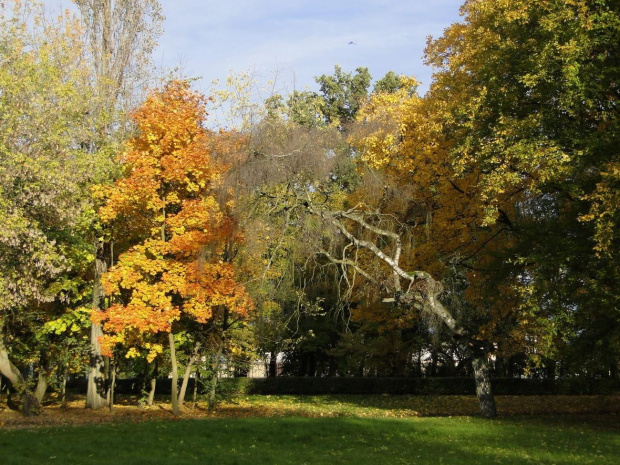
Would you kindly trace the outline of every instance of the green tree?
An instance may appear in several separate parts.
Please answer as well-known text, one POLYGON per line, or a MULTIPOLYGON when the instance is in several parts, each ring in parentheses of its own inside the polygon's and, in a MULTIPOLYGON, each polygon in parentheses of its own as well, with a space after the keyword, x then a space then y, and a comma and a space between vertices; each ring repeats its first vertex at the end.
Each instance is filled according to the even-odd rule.
POLYGON ((355 74, 351 73, 345 73, 340 66, 335 65, 333 75, 322 75, 315 78, 315 81, 319 84, 321 96, 324 101, 324 112, 325 118, 328 124, 335 124, 343 127, 354 121, 357 112, 368 95, 368 91, 372 78, 367 68, 363 67, 359 67, 355 70, 355 74))
POLYGON ((483 0, 467 2, 462 8, 463 22, 448 28, 442 37, 428 43, 428 62, 437 68, 430 94, 438 102, 436 115, 443 126, 444 136, 453 143, 451 154, 457 173, 478 175, 479 199, 485 210, 484 224, 490 225, 502 219, 512 224, 512 242, 503 243, 497 276, 483 290, 488 299, 503 299, 497 292, 498 279, 508 283, 518 298, 523 322, 537 320, 548 329, 547 346, 562 345, 562 341, 578 345, 581 353, 595 354, 599 371, 618 373, 620 331, 618 325, 618 215, 614 202, 618 152, 618 44, 620 40, 620 10, 617 2, 569 0, 556 2, 483 0), (512 201, 512 212, 503 211, 498 202, 509 197, 512 201))
POLYGON ((25 414, 36 413, 39 405, 20 372, 11 361, 11 328, 18 322, 31 321, 35 327, 53 317, 52 309, 63 308, 63 303, 76 299, 75 288, 79 280, 78 274, 90 257, 81 237, 93 215, 87 199, 92 162, 83 148, 84 142, 90 140, 95 123, 88 112, 96 98, 91 91, 92 74, 87 66, 79 22, 67 13, 55 22, 46 21, 42 5, 26 2, 5 2, 0 7, 0 103, 0 208, 3 220, 0 230, 0 369, 26 401, 23 406, 25 414))

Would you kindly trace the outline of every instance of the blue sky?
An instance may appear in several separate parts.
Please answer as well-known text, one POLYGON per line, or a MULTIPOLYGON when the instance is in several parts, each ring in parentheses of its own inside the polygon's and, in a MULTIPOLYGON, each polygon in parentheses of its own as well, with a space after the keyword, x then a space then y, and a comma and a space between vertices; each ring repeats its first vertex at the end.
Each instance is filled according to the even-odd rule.
MULTIPOLYGON (((332 73, 336 63, 348 72, 360 66, 368 67, 373 77, 379 80, 389 69, 401 74, 414 75, 422 82, 421 91, 426 91, 431 78, 431 70, 423 65, 423 51, 428 35, 439 37, 445 28, 459 20, 459 8, 462 0, 236 0, 161 0, 166 19, 163 36, 153 58, 156 65, 165 69, 179 67, 185 76, 203 78, 195 84, 202 91, 208 91, 214 79, 224 80, 230 70, 238 72, 250 71, 261 83, 276 78, 275 90, 284 93, 293 89, 318 89, 313 76, 332 73)), ((68 5, 70 0, 46 0, 50 6, 68 5)))
POLYGON ((230 69, 236 72, 252 70, 258 79, 266 81, 277 75, 276 86, 286 90, 310 88, 317 89, 313 76, 332 73, 337 63, 346 71, 351 71, 360 66, 367 66, 376 80, 390 70, 403 74, 414 75, 423 82, 421 89, 424 93, 430 81, 431 70, 423 65, 423 52, 428 34, 438 38, 447 26, 459 20, 459 10, 462 0, 238 0, 231 2, 221 1, 163 0, 162 4, 166 18, 163 35, 155 57, 157 64, 167 67, 180 66, 185 75, 204 78, 199 85, 205 91, 213 79, 224 79, 230 69))

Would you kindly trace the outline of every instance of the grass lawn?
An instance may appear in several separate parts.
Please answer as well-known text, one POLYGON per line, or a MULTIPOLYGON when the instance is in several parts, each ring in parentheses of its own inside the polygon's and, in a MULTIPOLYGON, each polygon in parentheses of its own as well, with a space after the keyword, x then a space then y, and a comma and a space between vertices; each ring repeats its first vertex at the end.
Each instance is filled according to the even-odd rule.
POLYGON ((147 410, 121 404, 111 412, 105 410, 94 412, 83 409, 83 400, 78 400, 65 411, 49 405, 37 419, 21 419, 7 409, 0 413, 0 464, 177 464, 197 463, 204 464, 444 464, 620 464, 620 401, 619 397, 498 397, 500 418, 488 421, 472 416, 429 416, 454 412, 465 415, 476 407, 475 399, 464 396, 415 397, 410 396, 249 396, 230 400, 211 413, 201 409, 186 412, 180 420, 172 417, 164 403, 147 410))
POLYGON ((214 464, 387 464, 482 464, 490 463, 515 464, 618 464, 620 459, 620 430, 607 428, 604 423, 577 418, 559 417, 514 417, 490 421, 469 417, 446 417, 398 419, 337 417, 333 418, 307 418, 297 417, 175 420, 134 423, 125 422, 96 425, 48 427, 35 429, 0 430, 1 464, 39 464, 46 463, 71 464, 184 464, 191 463, 214 464))

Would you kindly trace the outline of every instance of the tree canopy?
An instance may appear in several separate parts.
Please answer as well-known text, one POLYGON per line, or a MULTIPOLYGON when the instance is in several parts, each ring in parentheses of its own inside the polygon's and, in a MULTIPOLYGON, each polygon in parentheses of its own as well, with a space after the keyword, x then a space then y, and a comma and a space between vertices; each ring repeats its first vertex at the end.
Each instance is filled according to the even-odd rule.
POLYGON ((193 81, 171 77, 154 89, 140 87, 151 71, 149 57, 163 19, 158 2, 76 2, 82 19, 68 13, 50 22, 39 5, 11 0, 0 5, 0 306, 0 368, 29 409, 35 412, 48 383, 88 367, 99 408, 113 392, 116 373, 139 376, 151 402, 159 370, 173 372, 173 411, 178 414, 190 377, 210 379, 210 400, 214 401, 218 372, 245 373, 253 362, 266 363, 269 376, 474 376, 484 417, 496 415, 489 376, 620 377, 619 150, 620 7, 613 1, 470 0, 461 7, 462 20, 427 42, 426 61, 435 69, 429 92, 419 96, 417 79, 390 71, 375 82, 365 66, 350 72, 336 65, 332 73, 315 77, 317 87, 252 101, 250 80, 230 77, 227 88, 207 97, 193 89, 193 81), (207 113, 215 98, 232 116, 227 125, 207 124, 207 113), (177 390, 178 364, 185 367, 182 387, 177 390), (22 373, 29 366, 40 387, 22 373), (87 330, 89 313, 92 319, 89 355, 87 330))

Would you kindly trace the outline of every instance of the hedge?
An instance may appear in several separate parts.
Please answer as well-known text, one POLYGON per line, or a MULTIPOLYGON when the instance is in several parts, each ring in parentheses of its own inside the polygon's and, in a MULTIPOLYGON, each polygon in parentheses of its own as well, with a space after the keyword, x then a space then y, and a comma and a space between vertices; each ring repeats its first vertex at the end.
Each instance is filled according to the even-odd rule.
MULTIPOLYGON (((315 378, 278 377, 257 379, 245 378, 220 379, 220 388, 223 393, 240 394, 285 395, 289 394, 304 395, 337 394, 380 394, 439 395, 475 395, 475 382, 472 378, 315 378)), ((620 380, 606 379, 584 379, 580 378, 562 379, 538 379, 494 378, 492 382, 493 392, 497 395, 602 395, 620 393, 620 380)))
MULTIPOLYGON (((225 395, 241 395, 245 394, 274 395, 368 394, 417 395, 475 395, 475 384, 473 378, 393 378, 327 377, 318 378, 300 377, 277 377, 275 378, 223 378, 218 380, 218 391, 225 395)), ((493 392, 497 395, 605 395, 620 393, 620 380, 608 379, 589 379, 581 378, 547 379, 494 378, 492 382, 493 392)), ((139 394, 141 379, 117 379, 115 390, 117 394, 139 394)), ((157 394, 170 394, 171 382, 166 378, 157 380, 157 394)), ((69 385, 74 392, 85 392, 86 388, 85 380, 76 380, 69 385)), ((194 380, 190 379, 187 393, 191 395, 194 380)))

